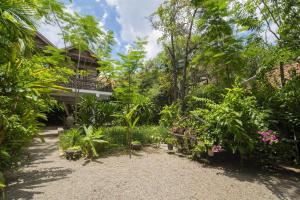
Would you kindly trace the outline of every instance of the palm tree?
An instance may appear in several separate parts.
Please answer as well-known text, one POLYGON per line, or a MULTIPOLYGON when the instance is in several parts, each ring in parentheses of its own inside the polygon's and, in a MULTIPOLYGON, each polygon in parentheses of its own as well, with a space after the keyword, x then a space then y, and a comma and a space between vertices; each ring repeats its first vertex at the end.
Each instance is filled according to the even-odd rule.
POLYGON ((8 61, 14 62, 17 54, 22 48, 30 46, 32 37, 36 29, 35 24, 35 18, 37 13, 36 5, 30 0, 25 1, 21 0, 1 0, 0 3, 0 63, 8 61))

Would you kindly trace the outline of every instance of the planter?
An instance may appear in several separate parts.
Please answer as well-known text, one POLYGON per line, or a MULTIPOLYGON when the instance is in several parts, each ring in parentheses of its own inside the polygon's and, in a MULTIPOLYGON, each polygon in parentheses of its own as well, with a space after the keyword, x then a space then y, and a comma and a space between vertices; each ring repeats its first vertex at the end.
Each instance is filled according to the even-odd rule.
POLYGON ((67 116, 65 123, 66 128, 68 129, 73 127, 75 121, 73 116, 69 115, 71 116, 67 116))
POLYGON ((82 150, 77 150, 67 149, 69 150, 65 150, 65 155, 67 160, 75 160, 79 159, 82 155, 82 150))
POLYGON ((208 156, 213 157, 214 156, 214 152, 213 151, 209 149, 207 153, 208 153, 208 156))
POLYGON ((168 150, 173 150, 173 146, 174 148, 173 144, 167 144, 168 148, 168 150))
POLYGON ((134 150, 138 151, 142 149, 142 145, 139 143, 132 143, 131 146, 132 150, 134 150))

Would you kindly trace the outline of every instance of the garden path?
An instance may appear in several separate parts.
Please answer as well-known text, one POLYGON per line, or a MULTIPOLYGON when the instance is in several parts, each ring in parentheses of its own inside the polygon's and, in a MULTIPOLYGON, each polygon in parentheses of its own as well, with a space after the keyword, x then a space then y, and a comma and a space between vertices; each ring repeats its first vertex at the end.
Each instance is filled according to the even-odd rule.
POLYGON ((98 199, 109 200, 119 199, 122 200, 136 200, 140 199, 153 200, 191 200, 198 199, 202 200, 219 199, 238 200, 247 199, 251 200, 280 199, 300 199, 300 177, 296 174, 269 174, 236 169, 232 167, 208 166, 174 155, 167 154, 164 149, 157 149, 147 148, 143 151, 136 154, 131 159, 126 155, 114 155, 102 158, 92 161, 82 159, 78 161, 69 161, 59 156, 58 145, 58 139, 55 132, 48 131, 45 144, 36 140, 29 149, 29 163, 22 167, 19 172, 15 173, 9 177, 9 186, 7 189, 7 196, 9 200, 15 199, 58 200, 94 200, 98 199))

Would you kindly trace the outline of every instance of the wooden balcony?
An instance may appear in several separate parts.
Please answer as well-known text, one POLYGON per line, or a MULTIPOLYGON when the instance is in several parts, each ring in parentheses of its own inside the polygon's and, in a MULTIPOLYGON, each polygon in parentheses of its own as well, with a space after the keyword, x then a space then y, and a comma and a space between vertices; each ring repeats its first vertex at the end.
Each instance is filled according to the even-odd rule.
POLYGON ((71 77, 73 78, 70 78, 69 82, 65 84, 59 84, 61 85, 68 88, 74 88, 88 90, 101 91, 108 92, 112 92, 112 87, 110 86, 106 86, 102 83, 101 82, 96 80, 96 79, 78 78, 77 83, 75 77, 71 77))

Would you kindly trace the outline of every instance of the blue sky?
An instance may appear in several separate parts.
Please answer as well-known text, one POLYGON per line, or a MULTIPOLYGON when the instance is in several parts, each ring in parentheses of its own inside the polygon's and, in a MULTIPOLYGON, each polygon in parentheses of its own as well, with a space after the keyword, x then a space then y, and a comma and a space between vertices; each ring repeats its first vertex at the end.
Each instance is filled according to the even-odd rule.
MULTIPOLYGON (((71 3, 67 0, 63 0, 67 8, 67 12, 77 12, 83 15, 94 15, 102 26, 106 29, 112 30, 114 32, 117 43, 114 48, 114 54, 117 52, 124 52, 127 46, 131 44, 135 39, 137 37, 148 37, 148 43, 146 47, 147 53, 147 58, 152 58, 161 50, 161 46, 156 41, 160 36, 160 32, 153 30, 149 22, 146 18, 155 11, 155 10, 163 0, 75 0, 71 3)), ((62 47, 62 41, 59 37, 59 28, 50 25, 42 24, 39 29, 46 37, 58 47, 62 47)))

